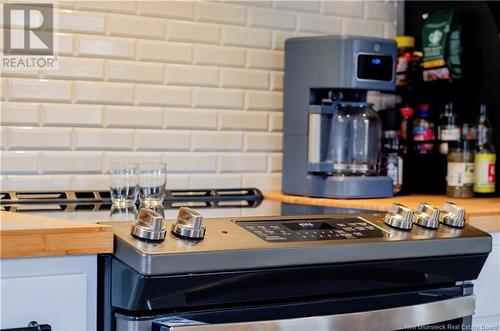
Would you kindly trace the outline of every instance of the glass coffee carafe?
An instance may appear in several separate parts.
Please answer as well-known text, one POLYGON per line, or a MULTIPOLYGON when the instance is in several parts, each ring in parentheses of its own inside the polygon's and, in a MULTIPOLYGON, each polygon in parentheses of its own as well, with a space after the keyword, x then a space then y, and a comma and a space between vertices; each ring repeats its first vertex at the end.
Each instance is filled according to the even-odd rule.
POLYGON ((310 172, 323 172, 331 175, 366 176, 373 176, 378 174, 378 167, 381 144, 381 121, 378 115, 373 109, 372 104, 360 102, 338 102, 327 108, 334 109, 328 114, 310 114, 309 137, 309 166, 310 172))

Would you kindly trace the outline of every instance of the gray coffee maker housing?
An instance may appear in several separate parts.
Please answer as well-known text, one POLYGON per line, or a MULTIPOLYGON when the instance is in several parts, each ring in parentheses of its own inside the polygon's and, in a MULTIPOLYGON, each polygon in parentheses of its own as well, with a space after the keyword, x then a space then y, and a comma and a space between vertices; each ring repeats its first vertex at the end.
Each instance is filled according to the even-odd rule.
POLYGON ((343 36, 319 36, 287 39, 285 43, 284 108, 284 147, 282 189, 283 193, 315 197, 355 198, 389 197, 393 195, 391 178, 383 176, 339 176, 332 173, 332 163, 318 158, 318 150, 326 144, 320 138, 320 134, 331 130, 327 118, 335 115, 338 105, 342 103, 364 104, 366 100, 368 90, 389 91, 395 90, 395 65, 397 50, 395 41, 387 39, 343 36))

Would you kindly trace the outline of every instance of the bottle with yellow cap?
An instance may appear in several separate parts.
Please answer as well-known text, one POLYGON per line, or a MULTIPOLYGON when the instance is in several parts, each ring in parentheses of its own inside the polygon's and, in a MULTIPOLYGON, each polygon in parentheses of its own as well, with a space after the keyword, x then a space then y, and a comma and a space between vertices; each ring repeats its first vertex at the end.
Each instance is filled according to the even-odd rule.
POLYGON ((415 71, 419 71, 421 56, 419 58, 419 52, 415 52, 415 38, 408 36, 396 36, 396 41, 398 49, 398 54, 396 72, 396 85, 401 86, 410 85, 413 79, 415 71))
POLYGON ((480 112, 478 118, 476 129, 477 133, 477 150, 475 156, 475 166, 476 170, 474 187, 474 191, 477 196, 487 196, 495 193, 495 184, 496 156, 495 149, 492 143, 491 136, 492 138, 492 128, 486 114, 486 105, 482 104, 480 107, 480 112))

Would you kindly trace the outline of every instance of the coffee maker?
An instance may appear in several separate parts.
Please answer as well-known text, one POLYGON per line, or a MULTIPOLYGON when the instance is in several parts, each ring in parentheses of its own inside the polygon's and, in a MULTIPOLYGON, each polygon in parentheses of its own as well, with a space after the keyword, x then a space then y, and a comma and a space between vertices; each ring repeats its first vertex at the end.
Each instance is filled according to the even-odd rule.
POLYGON ((385 91, 395 91, 395 65, 397 50, 395 41, 387 39, 342 36, 296 37, 285 41, 284 106, 284 149, 282 187, 283 193, 287 194, 317 197, 348 198, 392 197, 392 180, 388 177, 378 175, 381 133, 380 119, 367 100, 368 90, 385 91))

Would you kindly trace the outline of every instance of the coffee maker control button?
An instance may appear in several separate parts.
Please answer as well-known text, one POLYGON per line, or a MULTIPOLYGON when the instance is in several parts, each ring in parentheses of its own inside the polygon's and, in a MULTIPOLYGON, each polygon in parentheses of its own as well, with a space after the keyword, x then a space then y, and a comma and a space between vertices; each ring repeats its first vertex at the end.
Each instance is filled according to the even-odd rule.
POLYGON ((401 204, 393 203, 390 207, 388 213, 385 215, 384 220, 385 223, 395 228, 402 230, 411 230, 413 222, 412 224, 413 211, 409 208, 401 204))
POLYGON ((465 209, 451 202, 445 202, 443 210, 441 213, 440 221, 444 224, 453 227, 459 228, 463 228, 465 224, 465 209))
POLYGON ((206 229, 203 223, 203 216, 196 211, 190 208, 186 207, 180 207, 177 218, 172 225, 172 233, 177 236, 184 239, 200 240, 204 238, 206 229))
POLYGON ((439 227, 440 215, 440 210, 437 208, 427 203, 423 202, 418 205, 416 210, 413 216, 413 222, 423 227, 431 229, 436 229, 439 227))

